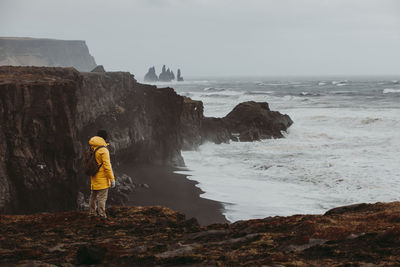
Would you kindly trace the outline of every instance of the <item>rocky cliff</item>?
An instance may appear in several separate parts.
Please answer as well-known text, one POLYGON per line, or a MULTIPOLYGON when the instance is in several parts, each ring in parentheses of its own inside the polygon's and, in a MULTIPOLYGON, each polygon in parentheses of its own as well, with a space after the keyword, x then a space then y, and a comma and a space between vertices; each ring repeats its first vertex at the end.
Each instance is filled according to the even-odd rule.
POLYGON ((65 213, 12 216, 0 215, 0 265, 9 266, 72 266, 84 264, 99 264, 103 266, 302 266, 398 266, 400 261, 400 202, 392 203, 361 204, 333 209, 324 215, 296 215, 288 217, 270 217, 263 219, 241 221, 231 224, 215 224, 204 227, 199 226, 195 219, 186 219, 184 215, 163 207, 114 207, 109 210, 110 220, 106 222, 88 220, 86 213, 71 212, 65 213))
POLYGON ((118 156, 113 158, 114 164, 124 160, 133 163, 147 162, 159 164, 182 164, 182 159, 180 155, 181 141, 179 130, 183 103, 183 98, 175 93, 172 88, 158 89, 152 86, 138 84, 131 74, 122 72, 110 73, 80 73, 73 69, 26 67, 0 67, 0 165, 0 212, 25 212, 62 210, 74 208, 78 190, 85 187, 83 181, 87 181, 81 173, 81 157, 87 146, 87 140, 100 128, 109 129, 112 141, 112 149, 118 156))
POLYGON ((12 37, 6 38, 0 38, 0 65, 23 66, 39 66, 62 67, 73 67, 80 71, 90 71, 97 66, 94 59, 90 54, 85 41, 56 40, 52 39, 20 38, 12 37))
POLYGON ((290 117, 268 110, 268 104, 250 102, 239 105, 226 118, 203 118, 203 103, 179 96, 172 88, 159 89, 154 86, 139 84, 129 72, 95 72, 81 73, 72 68, 26 67, 0 67, 0 212, 25 212, 68 210, 75 208, 78 192, 88 190, 88 180, 82 173, 81 162, 88 139, 96 133, 98 129, 107 129, 112 141, 111 153, 113 164, 137 164, 182 165, 181 149, 193 149, 205 141, 224 142, 237 139, 256 140, 260 138, 281 137, 281 132, 291 125, 290 117), (209 125, 208 121, 215 121, 214 125, 209 125), (237 132, 238 136, 234 136, 231 132, 237 132), (242 124, 247 125, 243 130, 242 124))

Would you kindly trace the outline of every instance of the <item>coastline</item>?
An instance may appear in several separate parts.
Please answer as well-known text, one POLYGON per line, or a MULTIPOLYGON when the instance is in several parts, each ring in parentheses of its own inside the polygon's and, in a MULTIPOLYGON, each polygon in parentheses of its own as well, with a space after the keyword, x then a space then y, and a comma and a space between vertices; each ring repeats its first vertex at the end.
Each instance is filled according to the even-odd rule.
POLYGON ((163 206, 185 214, 188 220, 193 217, 197 219, 200 225, 209 225, 215 223, 230 223, 223 214, 223 206, 220 202, 203 198, 200 196, 204 192, 196 186, 197 182, 187 179, 186 175, 174 173, 174 167, 150 165, 129 165, 125 164, 118 167, 118 171, 126 174, 132 177, 135 183, 140 184, 147 184, 150 188, 140 187, 136 188, 134 192, 129 195, 127 206, 163 206))

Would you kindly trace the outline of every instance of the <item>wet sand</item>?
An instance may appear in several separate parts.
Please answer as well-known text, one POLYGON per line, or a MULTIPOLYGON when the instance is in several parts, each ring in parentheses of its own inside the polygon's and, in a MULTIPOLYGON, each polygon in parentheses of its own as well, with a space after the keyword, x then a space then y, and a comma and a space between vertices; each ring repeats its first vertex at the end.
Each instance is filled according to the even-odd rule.
POLYGON ((188 180, 185 175, 173 173, 174 168, 155 166, 118 166, 119 173, 125 173, 132 177, 135 183, 142 184, 148 184, 150 188, 139 187, 130 195, 130 199, 127 205, 138 206, 153 206, 158 205, 167 207, 185 214, 187 219, 195 217, 201 225, 208 225, 214 223, 223 223, 228 222, 222 213, 223 209, 223 205, 219 202, 199 197, 203 192, 196 186, 197 182, 188 180))

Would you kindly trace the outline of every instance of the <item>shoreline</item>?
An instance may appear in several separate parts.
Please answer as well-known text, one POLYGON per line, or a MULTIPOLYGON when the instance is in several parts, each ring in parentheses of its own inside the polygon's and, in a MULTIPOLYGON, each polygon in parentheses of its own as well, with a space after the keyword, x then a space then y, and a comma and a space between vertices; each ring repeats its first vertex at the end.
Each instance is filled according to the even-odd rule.
POLYGON ((185 214, 188 220, 193 217, 197 219, 200 225, 209 225, 215 223, 230 223, 223 214, 224 207, 222 203, 217 201, 212 200, 200 197, 203 191, 197 186, 198 182, 187 179, 186 175, 174 173, 175 168, 166 166, 142 165, 141 166, 124 164, 118 167, 119 173, 125 173, 132 177, 133 181, 138 184, 147 184, 150 188, 140 187, 136 188, 135 191, 129 194, 129 199, 126 206, 162 206, 185 214))

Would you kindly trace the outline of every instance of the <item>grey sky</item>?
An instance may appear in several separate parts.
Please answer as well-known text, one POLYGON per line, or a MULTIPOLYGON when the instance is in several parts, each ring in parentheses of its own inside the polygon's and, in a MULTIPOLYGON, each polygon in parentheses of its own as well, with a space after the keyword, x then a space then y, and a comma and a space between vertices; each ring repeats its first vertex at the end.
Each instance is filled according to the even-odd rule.
POLYGON ((0 36, 15 36, 86 40, 91 53, 99 64, 103 64, 107 70, 128 70, 141 78, 150 66, 155 65, 158 73, 164 63, 175 69, 181 67, 184 75, 194 76, 263 75, 371 75, 400 74, 400 1, 396 0, 129 0, 0 0, 0 36))

